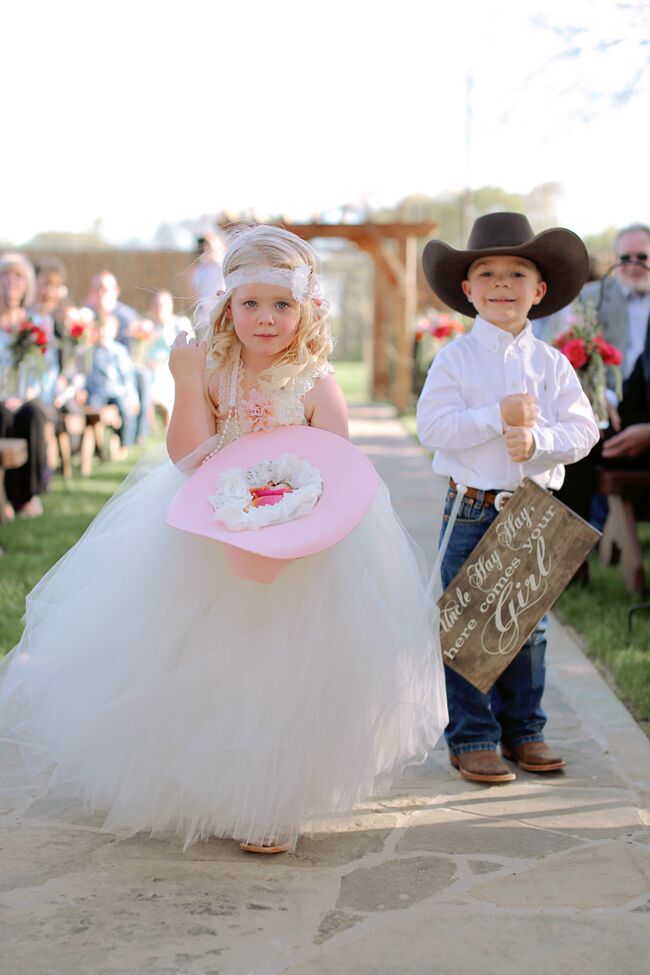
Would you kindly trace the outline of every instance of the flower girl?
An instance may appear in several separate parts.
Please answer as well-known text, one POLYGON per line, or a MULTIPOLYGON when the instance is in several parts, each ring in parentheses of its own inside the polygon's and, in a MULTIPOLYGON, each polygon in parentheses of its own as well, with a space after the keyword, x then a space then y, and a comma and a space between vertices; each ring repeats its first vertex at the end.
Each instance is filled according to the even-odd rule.
POLYGON ((418 565, 381 482, 362 520, 345 537, 321 551, 291 561, 271 583, 236 576, 222 543, 169 526, 165 514, 191 473, 248 434, 286 427, 315 427, 339 438, 348 436, 345 402, 328 363, 331 347, 326 303, 320 296, 317 256, 307 242, 280 228, 259 225, 234 234, 224 260, 225 291, 218 296, 203 338, 177 337, 169 359, 177 393, 166 441, 170 459, 141 475, 136 471, 100 513, 81 540, 45 576, 28 597, 24 636, 5 662, 0 693, 0 739, 17 744, 27 760, 27 781, 44 781, 46 790, 75 796, 104 816, 104 828, 120 835, 176 833, 185 846, 211 836, 235 838, 246 850, 269 853, 292 848, 310 820, 346 810, 390 783, 406 765, 423 759, 447 722, 441 663, 418 565))

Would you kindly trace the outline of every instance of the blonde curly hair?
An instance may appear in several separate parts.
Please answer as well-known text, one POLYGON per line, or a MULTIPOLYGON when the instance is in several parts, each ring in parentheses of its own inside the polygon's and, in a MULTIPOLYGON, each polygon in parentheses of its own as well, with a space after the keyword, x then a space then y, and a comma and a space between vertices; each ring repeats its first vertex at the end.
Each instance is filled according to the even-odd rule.
MULTIPOLYGON (((258 377, 259 384, 272 389, 283 388, 291 380, 303 375, 312 375, 326 368, 333 346, 328 316, 328 305, 323 299, 307 298, 300 306, 300 316, 296 334, 290 345, 273 364, 258 377)), ((269 225, 237 228, 229 234, 228 247, 223 260, 223 271, 226 278, 235 271, 262 264, 275 268, 291 270, 306 264, 318 274, 319 264, 315 251, 307 242, 283 228, 269 225)), ((232 320, 227 314, 234 289, 230 289, 220 296, 209 316, 207 325, 197 327, 198 338, 208 342, 208 356, 212 361, 207 370, 206 384, 215 372, 221 372, 229 366, 240 349, 240 343, 233 327, 232 320)))

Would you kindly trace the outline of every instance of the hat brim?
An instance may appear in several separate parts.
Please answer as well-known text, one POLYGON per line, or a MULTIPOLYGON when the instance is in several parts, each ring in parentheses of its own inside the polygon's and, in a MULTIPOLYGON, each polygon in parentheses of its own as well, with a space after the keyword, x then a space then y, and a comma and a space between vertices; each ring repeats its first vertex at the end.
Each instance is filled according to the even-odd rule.
POLYGON ((199 467, 176 494, 167 512, 166 521, 170 526, 209 538, 268 559, 288 560, 314 554, 334 545, 353 530, 367 512, 374 498, 378 484, 378 475, 367 457, 346 440, 334 434, 314 428, 295 425, 247 435, 230 444, 199 467), (311 512, 293 521, 271 525, 255 530, 232 531, 221 522, 213 520, 213 507, 208 499, 214 492, 219 474, 231 468, 250 467, 265 460, 271 460, 285 453, 291 453, 310 462, 320 471, 323 483, 322 495, 311 512))
POLYGON ((516 246, 504 246, 474 250, 459 251, 438 240, 429 241, 423 251, 423 269, 429 285, 436 295, 448 306, 466 316, 475 317, 477 312, 462 290, 461 282, 467 278, 468 270, 473 262, 480 258, 492 256, 516 256, 527 259, 535 263, 547 285, 547 291, 538 305, 532 306, 528 314, 529 319, 545 317, 569 305, 577 296, 588 277, 589 269, 588 253, 581 239, 570 230, 563 228, 554 228, 542 232, 523 244, 516 246))

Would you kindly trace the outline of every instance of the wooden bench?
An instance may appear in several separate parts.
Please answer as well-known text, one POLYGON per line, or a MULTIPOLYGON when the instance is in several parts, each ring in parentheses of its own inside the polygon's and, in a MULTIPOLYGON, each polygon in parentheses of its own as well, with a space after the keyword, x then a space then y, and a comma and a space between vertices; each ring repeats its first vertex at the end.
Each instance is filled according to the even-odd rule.
POLYGON ((650 471, 622 470, 613 470, 601 468, 597 469, 596 493, 607 495, 609 512, 599 547, 601 561, 607 566, 620 562, 626 588, 632 593, 644 593, 646 588, 642 554, 637 528, 637 505, 650 490, 650 471))
POLYGON ((28 445, 26 439, 16 438, 0 438, 0 524, 4 523, 5 519, 5 510, 7 501, 4 484, 5 471, 8 469, 14 469, 22 466, 28 461, 28 445))

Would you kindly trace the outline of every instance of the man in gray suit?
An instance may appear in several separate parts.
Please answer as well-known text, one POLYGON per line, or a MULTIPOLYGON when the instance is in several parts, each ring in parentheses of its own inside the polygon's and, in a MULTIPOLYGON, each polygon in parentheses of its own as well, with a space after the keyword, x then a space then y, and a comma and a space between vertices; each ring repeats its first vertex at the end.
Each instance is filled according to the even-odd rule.
MULTIPOLYGON (((558 493, 559 499, 602 531, 607 515, 607 505, 604 496, 594 496, 597 464, 601 463, 601 451, 605 464, 624 465, 650 448, 650 439, 639 419, 639 402, 645 391, 643 356, 650 319, 650 226, 638 223, 622 228, 617 235, 614 244, 616 263, 613 272, 601 280, 587 283, 575 304, 596 307, 599 325, 606 340, 620 350, 624 356, 621 370, 624 383, 624 402, 620 413, 612 392, 608 401, 610 424, 604 443, 600 444, 585 458, 576 464, 567 466, 564 484, 558 493), (638 395, 631 395, 631 390, 642 390, 638 395), (634 383, 627 383, 634 371, 634 383)), ((650 368, 649 359, 644 368, 650 368)))
POLYGON ((616 266, 613 274, 599 281, 589 283, 584 287, 578 300, 582 304, 590 303, 596 307, 600 326, 606 340, 623 352, 622 376, 624 380, 630 376, 639 357, 643 351, 650 317, 650 227, 639 223, 628 226, 619 231, 614 243, 616 266))

